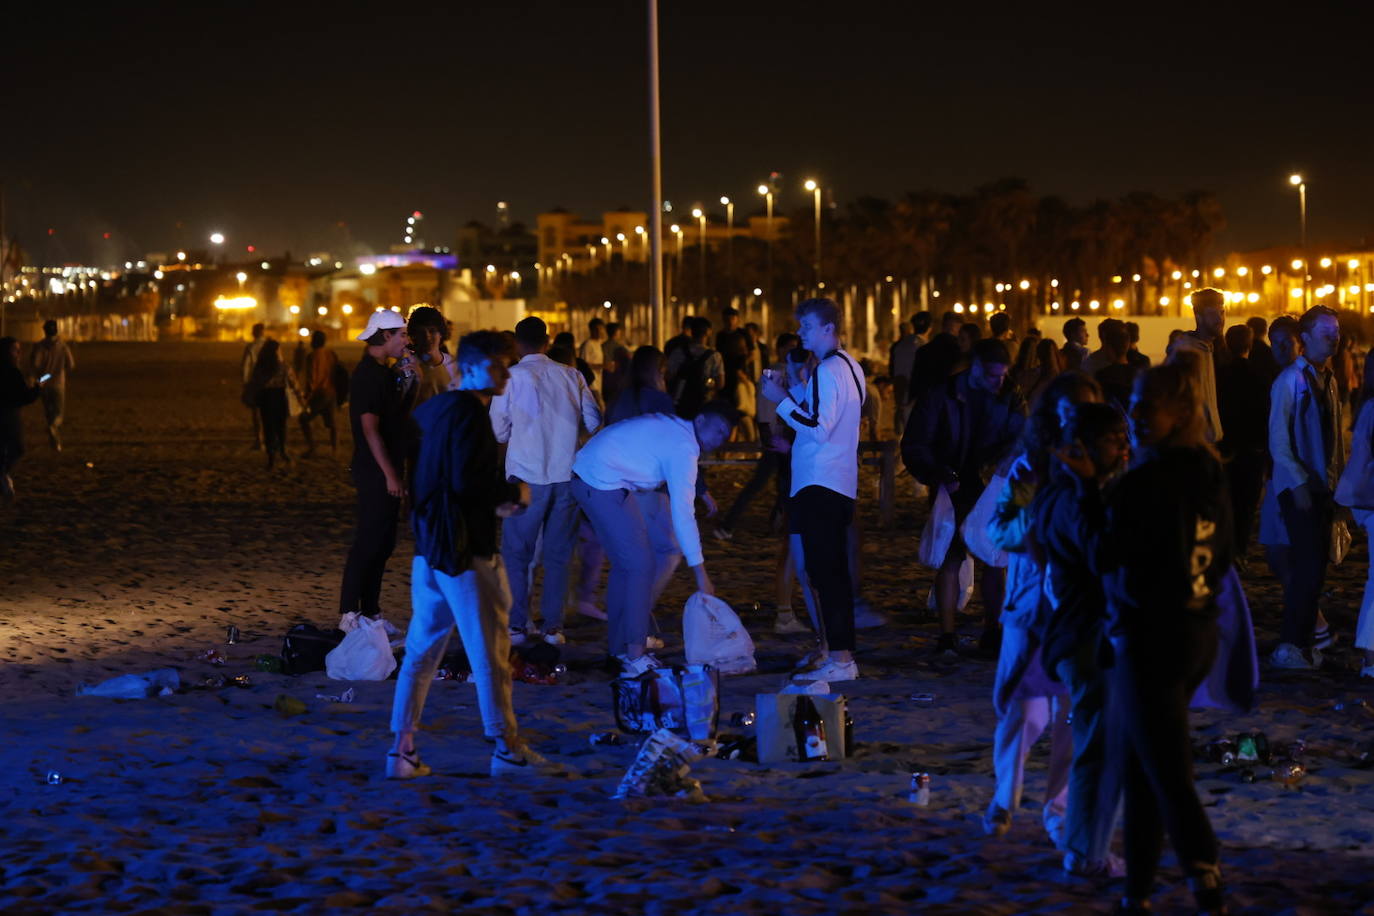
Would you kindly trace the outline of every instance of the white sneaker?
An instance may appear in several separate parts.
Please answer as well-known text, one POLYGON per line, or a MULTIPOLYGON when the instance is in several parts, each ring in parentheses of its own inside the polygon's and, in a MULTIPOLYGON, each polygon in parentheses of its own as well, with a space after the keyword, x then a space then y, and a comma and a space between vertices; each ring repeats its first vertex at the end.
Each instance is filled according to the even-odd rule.
POLYGON ((860 676, 857 663, 852 660, 843 663, 831 658, 823 664, 813 670, 800 672, 793 675, 792 680, 797 681, 824 681, 830 683, 858 680, 860 676))
POLYGON ((632 660, 626 655, 616 655, 617 659, 620 663, 623 677, 635 677, 662 666, 658 659, 648 652, 632 660))
POLYGON ((568 776, 568 771, 564 768, 552 763, 541 755, 526 746, 513 748, 510 754, 503 754, 499 751, 494 751, 491 758, 490 775, 495 778, 564 777, 568 776))
MULTIPOLYGON (((1304 670, 1310 670, 1313 666, 1304 655, 1302 650, 1290 643, 1280 643, 1270 657, 1270 663, 1272 667, 1281 669, 1304 670)), ((1318 665, 1320 657, 1319 650, 1314 650, 1313 654, 1316 658, 1318 665)))
POLYGON ((429 776, 432 772, 431 768, 420 760, 418 753, 413 751, 409 754, 393 751, 388 753, 386 764, 386 778, 404 780, 429 776))
POLYGON ((653 635, 647 635, 645 641, 645 648, 648 650, 661 650, 665 648, 665 643, 660 637, 653 635))
POLYGON ((509 627, 510 642, 512 646, 521 646, 525 644, 527 640, 527 635, 524 628, 514 627, 509 627))
POLYGON ((773 627, 773 632, 777 634, 790 634, 811 633, 811 627, 797 618, 792 610, 785 610, 777 613, 773 627))
POLYGON ((560 629, 551 629, 542 633, 542 638, 545 643, 556 646, 560 646, 566 644, 566 639, 560 629))

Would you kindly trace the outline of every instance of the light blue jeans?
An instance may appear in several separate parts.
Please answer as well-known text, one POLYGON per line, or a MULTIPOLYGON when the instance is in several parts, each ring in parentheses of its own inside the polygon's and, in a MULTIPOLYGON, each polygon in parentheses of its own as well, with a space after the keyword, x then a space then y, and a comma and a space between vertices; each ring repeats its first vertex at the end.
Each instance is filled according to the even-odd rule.
POLYGON ((431 569, 422 555, 414 558, 412 568, 412 614, 406 637, 405 654, 394 695, 391 728, 396 733, 417 728, 427 695, 455 624, 459 631, 470 662, 485 735, 512 743, 517 738, 517 724, 513 708, 510 666, 509 610, 510 592, 502 559, 499 555, 473 558, 471 569, 455 577, 431 569))
POLYGON ((540 608, 543 629, 561 629, 578 517, 578 508, 572 494, 571 481, 545 485, 530 485, 531 501, 525 512, 505 519, 502 526, 501 552, 509 568, 516 573, 510 577, 511 593, 510 625, 523 630, 529 623, 533 573, 530 567, 537 554, 544 571, 540 608))

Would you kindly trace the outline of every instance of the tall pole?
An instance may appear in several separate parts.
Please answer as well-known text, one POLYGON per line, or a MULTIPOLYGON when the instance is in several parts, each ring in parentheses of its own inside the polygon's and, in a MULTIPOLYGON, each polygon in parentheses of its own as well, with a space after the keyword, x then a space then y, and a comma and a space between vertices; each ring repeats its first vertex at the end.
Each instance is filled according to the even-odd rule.
POLYGON ((9 243, 6 235, 5 212, 5 193, 4 184, 0 181, 0 337, 5 335, 8 306, 5 282, 9 251, 9 243))
POLYGON ((732 199, 727 196, 722 196, 719 201, 726 206, 727 214, 727 226, 726 247, 727 263, 726 270, 730 296, 733 297, 735 288, 734 284, 733 263, 733 222, 734 204, 732 199))
POLYGON ((699 222, 699 240, 700 256, 699 260, 700 276, 700 284, 699 293, 703 314, 707 314, 706 275, 706 225, 707 217, 704 208, 694 208, 692 214, 699 222))
POLYGON ((772 190, 768 185, 759 185, 758 192, 766 197, 766 221, 765 225, 766 241, 766 283, 764 289, 764 303, 765 315, 771 301, 773 277, 772 260, 773 230, 773 208, 774 200, 772 190))
POLYGON ((805 184, 806 190, 813 191, 815 224, 814 230, 815 260, 814 264, 815 286, 818 294, 822 287, 821 266, 821 188, 818 182, 814 180, 808 180, 805 184))
POLYGON ((648 39, 651 153, 652 167, 652 209, 649 226, 651 253, 650 275, 651 279, 652 335, 656 347, 662 350, 666 340, 664 324, 662 235, 663 212, 660 113, 658 14, 658 0, 648 0, 648 39))

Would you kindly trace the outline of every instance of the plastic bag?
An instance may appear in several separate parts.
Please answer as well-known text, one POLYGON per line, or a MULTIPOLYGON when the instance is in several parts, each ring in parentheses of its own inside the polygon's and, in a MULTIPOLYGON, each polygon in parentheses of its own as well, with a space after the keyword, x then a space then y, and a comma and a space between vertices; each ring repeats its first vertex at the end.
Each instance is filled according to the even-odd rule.
POLYGON ((689 776, 690 764, 704 756, 703 749, 663 728, 645 740, 612 797, 616 799, 636 798, 659 795, 672 796, 700 802, 707 801, 699 782, 689 776))
MULTIPOLYGON (((974 564, 972 556, 966 556, 960 567, 958 579, 959 585, 959 593, 957 609, 961 611, 965 609, 972 597, 974 589, 974 564)), ((936 592, 933 584, 927 596, 927 608, 933 610, 937 608, 936 592)))
POLYGON ((383 621, 360 616, 354 629, 348 632, 341 643, 327 654, 325 661, 328 678, 340 680, 386 680, 398 666, 389 643, 386 626, 383 621))
POLYGON ((961 532, 965 544, 973 555, 988 565, 996 567, 1005 567, 1009 564, 1007 554, 993 544, 988 534, 988 523, 992 519, 998 501, 1007 484, 1007 478, 1000 474, 995 474, 987 485, 962 525, 961 532))
POLYGON ((93 686, 83 683, 76 688, 76 696, 95 696, 111 698, 142 698, 172 694, 180 687, 179 675, 175 669, 165 668, 151 671, 144 674, 132 674, 115 677, 93 686))
POLYGON ((918 561, 925 566, 935 569, 939 568, 953 540, 956 528, 956 520, 953 504, 947 491, 942 485, 938 490, 933 508, 922 532, 918 549, 918 561))
POLYGON ((683 616, 683 627, 686 659, 689 665, 706 664, 726 675, 751 673, 757 669, 752 639, 733 609, 721 599, 697 591, 687 601, 683 616))

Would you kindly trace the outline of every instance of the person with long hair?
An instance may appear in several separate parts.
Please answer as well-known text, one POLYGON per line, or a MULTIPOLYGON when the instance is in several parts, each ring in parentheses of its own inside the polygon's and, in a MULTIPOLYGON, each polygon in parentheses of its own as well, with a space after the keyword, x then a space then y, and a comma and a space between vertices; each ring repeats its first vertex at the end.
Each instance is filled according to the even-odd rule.
POLYGON ((612 423, 649 413, 674 413, 673 399, 668 395, 665 375, 666 371, 666 357, 654 346, 641 346, 635 350, 630 362, 629 378, 608 410, 607 423, 612 423))
POLYGON ((268 338, 264 343, 254 366, 250 384, 256 392, 256 403, 260 412, 266 457, 266 466, 270 469, 274 467, 275 459, 280 458, 285 464, 290 461, 285 449, 286 423, 289 413, 288 388, 301 400, 295 374, 290 365, 280 357, 280 344, 274 339, 268 338))
MULTIPOLYGON (((1110 687, 1116 713, 1110 721, 1124 788, 1126 884, 1119 912, 1147 912, 1166 829, 1201 912, 1225 912, 1219 864, 1219 845, 1193 782, 1193 757, 1188 718, 1190 700, 1212 666, 1218 648, 1217 589, 1234 559, 1230 502, 1225 473, 1210 440, 1211 421, 1193 374, 1174 364, 1146 370, 1137 381, 1131 401, 1130 424, 1136 451, 1134 465, 1121 479, 1107 502, 1090 563, 1105 585, 1108 609, 1107 633, 1111 647, 1110 687)), ((1087 456, 1068 447, 1058 454, 1062 462, 1082 478, 1097 470, 1087 456)), ((1094 488, 1085 488, 1085 518, 1101 511, 1094 488)))
POLYGON ((1068 718, 1069 696, 1063 686, 1050 680, 1044 669, 1037 632, 1043 621, 1044 567, 1030 533, 1034 518, 1031 506, 1040 487, 1048 482, 1054 450, 1061 437, 1063 426, 1076 404, 1102 401, 1101 389, 1090 376, 1072 370, 1057 377, 1034 405, 1023 434, 1021 453, 1012 464, 987 532, 993 544, 1008 553, 1006 596, 1001 614, 1003 633, 992 699, 999 720, 994 735, 995 794, 983 819, 985 833, 1001 836, 1010 830, 1012 815, 1020 808, 1026 761, 1035 742, 1048 730, 1050 734, 1050 757, 1047 769, 1043 824, 1058 848, 1063 848, 1068 800, 1068 777, 1073 748, 1068 718))
POLYGON ((0 501, 12 502, 16 496, 10 472, 24 452, 20 409, 37 400, 42 391, 42 382, 30 385, 19 368, 21 345, 16 338, 7 336, 0 339, 0 501))
POLYGON ((1017 379, 1017 383, 1025 393, 1029 403, 1035 403, 1053 379, 1068 368, 1058 344, 1052 338, 1045 338, 1036 343, 1036 367, 1033 375, 1025 380, 1017 379))

